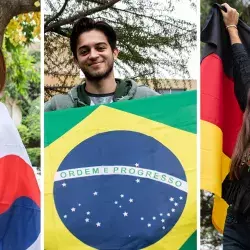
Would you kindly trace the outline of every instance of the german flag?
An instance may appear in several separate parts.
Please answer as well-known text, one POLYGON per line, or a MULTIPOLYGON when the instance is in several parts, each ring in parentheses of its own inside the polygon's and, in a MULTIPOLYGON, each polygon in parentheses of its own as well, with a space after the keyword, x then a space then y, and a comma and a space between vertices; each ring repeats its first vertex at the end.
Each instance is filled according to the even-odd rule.
MULTIPOLYGON (((212 219, 214 225, 218 231, 222 232, 224 227, 227 205, 225 201, 221 199, 222 191, 222 183, 229 171, 230 161, 238 133, 242 123, 242 118, 243 114, 242 107, 238 104, 235 93, 237 90, 234 83, 233 72, 232 48, 229 36, 225 27, 220 10, 221 6, 215 3, 208 17, 204 28, 201 34, 201 41, 205 43, 201 65, 201 188, 215 194, 214 205, 212 219)), ((239 35, 246 50, 250 51, 250 28, 240 20, 238 26, 239 35)))

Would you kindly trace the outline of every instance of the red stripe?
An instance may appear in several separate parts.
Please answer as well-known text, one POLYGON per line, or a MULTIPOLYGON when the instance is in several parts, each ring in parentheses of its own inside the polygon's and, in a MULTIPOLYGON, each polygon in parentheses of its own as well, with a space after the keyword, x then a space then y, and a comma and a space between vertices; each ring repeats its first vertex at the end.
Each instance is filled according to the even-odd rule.
POLYGON ((39 189, 34 173, 32 169, 23 159, 18 156, 14 155, 8 155, 0 159, 0 213, 2 213, 9 209, 13 202, 18 198, 23 196, 27 197, 31 199, 40 207, 40 193, 39 189))
POLYGON ((242 111, 241 111, 235 96, 234 93, 234 84, 233 80, 226 76, 223 69, 223 64, 221 59, 217 54, 212 54, 203 59, 201 66, 201 119, 214 124, 222 130, 223 134, 223 151, 227 156, 231 157, 235 143, 240 127, 242 123, 242 111))

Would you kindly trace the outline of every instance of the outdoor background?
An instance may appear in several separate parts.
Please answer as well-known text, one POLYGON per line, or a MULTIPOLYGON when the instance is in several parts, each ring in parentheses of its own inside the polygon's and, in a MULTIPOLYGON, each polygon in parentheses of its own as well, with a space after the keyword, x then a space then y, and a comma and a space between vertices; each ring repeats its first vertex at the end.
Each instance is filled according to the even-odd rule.
MULTIPOLYGON (((200 230, 201 234, 201 249, 205 250, 222 249, 222 235, 217 232, 212 224, 211 215, 212 211, 213 199, 213 194, 206 192, 202 190, 201 193, 201 212, 200 214, 201 226, 200 230)), ((234 8, 236 8, 240 14, 240 18, 250 26, 250 0, 228 0, 227 3, 234 8)), ((217 2, 221 4, 226 1, 221 1, 201 0, 201 30, 210 10, 212 5, 217 2)), ((203 44, 201 44, 201 52, 202 50, 203 44)))
POLYGON ((65 93, 73 86, 81 83, 83 80, 80 76, 80 70, 74 65, 72 54, 69 47, 69 37, 71 33, 72 25, 78 18, 86 16, 99 20, 104 20, 114 27, 117 33, 118 39, 119 59, 115 63, 115 76, 122 78, 128 77, 136 80, 138 83, 147 84, 161 93, 169 93, 196 88, 196 83, 197 73, 199 69, 197 66, 197 28, 196 24, 197 16, 197 5, 196 0, 82 0, 45 0, 45 46, 44 44, 45 53, 44 57, 45 63, 45 100, 47 100, 56 93, 65 93))
POLYGON ((36 172, 40 174, 40 11, 40 1, 28 0, 0 0, 0 46, 3 51, 6 62, 7 74, 7 80, 3 95, 0 100, 5 103, 14 122, 18 129, 28 153, 33 166, 36 167, 36 172))

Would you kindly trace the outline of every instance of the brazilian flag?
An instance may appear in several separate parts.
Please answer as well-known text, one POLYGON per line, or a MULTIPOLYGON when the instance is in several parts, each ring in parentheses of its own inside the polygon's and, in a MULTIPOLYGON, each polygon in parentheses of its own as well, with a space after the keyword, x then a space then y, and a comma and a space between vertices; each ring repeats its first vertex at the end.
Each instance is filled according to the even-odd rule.
POLYGON ((154 97, 138 100, 133 100, 117 103, 51 112, 45 114, 45 219, 45 250, 64 250, 97 249, 101 250, 136 249, 172 249, 192 250, 196 248, 196 115, 196 91, 189 91, 184 93, 154 97))

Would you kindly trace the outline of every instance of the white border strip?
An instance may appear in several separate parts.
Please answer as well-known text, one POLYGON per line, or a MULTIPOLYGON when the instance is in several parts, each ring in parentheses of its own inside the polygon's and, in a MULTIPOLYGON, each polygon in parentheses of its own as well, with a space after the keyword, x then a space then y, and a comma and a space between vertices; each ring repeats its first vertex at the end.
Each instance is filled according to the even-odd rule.
POLYGON ((89 177, 91 176, 112 175, 126 175, 149 179, 163 183, 174 187, 185 192, 188 190, 187 182, 168 174, 153 170, 128 166, 93 166, 91 167, 87 167, 71 169, 66 170, 62 171, 58 171, 55 175, 54 181, 60 181, 69 179, 89 177))

